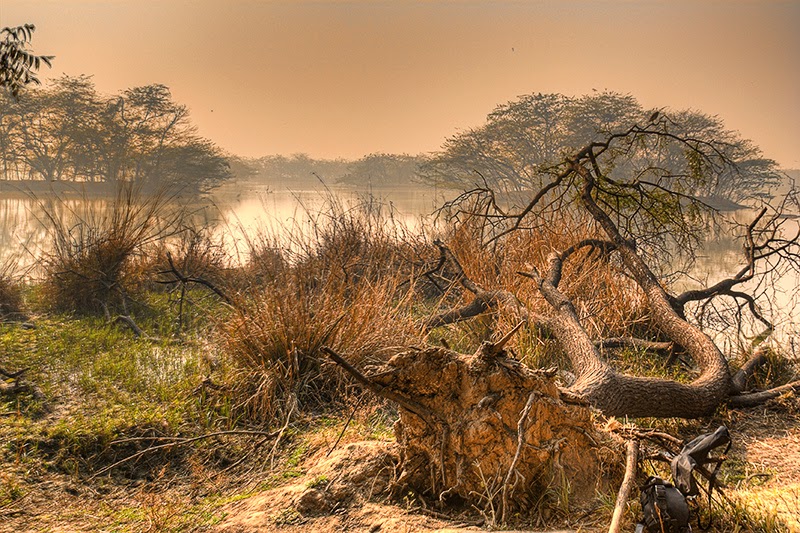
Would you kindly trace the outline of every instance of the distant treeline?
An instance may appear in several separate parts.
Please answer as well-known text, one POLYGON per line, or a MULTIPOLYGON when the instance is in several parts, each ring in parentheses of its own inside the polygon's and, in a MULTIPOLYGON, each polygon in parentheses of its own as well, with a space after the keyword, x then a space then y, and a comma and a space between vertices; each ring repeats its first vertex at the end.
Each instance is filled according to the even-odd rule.
POLYGON ((371 188, 433 185, 463 189, 487 186, 497 191, 538 190, 562 170, 558 164, 566 153, 574 152, 595 136, 666 120, 671 134, 693 139, 714 139, 727 168, 711 169, 689 149, 666 135, 657 137, 653 143, 630 146, 626 164, 604 169, 612 178, 633 175, 659 183, 691 175, 695 184, 689 195, 736 200, 770 196, 786 179, 773 160, 765 158, 758 147, 735 132, 726 129, 720 118, 689 110, 667 113, 645 109, 630 95, 606 92, 580 97, 551 94, 529 94, 497 107, 482 125, 462 131, 445 140, 440 151, 422 155, 373 153, 354 161, 342 159, 315 159, 305 154, 242 159, 223 153, 213 142, 198 135, 186 106, 175 102, 167 86, 156 84, 128 89, 116 95, 99 95, 90 76, 62 77, 42 87, 25 89, 17 99, 5 93, 0 94, 0 179, 48 183, 73 182, 105 184, 134 183, 144 188, 170 188, 199 193, 211 190, 232 177, 283 187, 303 187, 321 184, 371 188))
POLYGON ((131 182, 144 187, 173 187, 195 192, 210 190, 231 176, 228 159, 216 145, 199 135, 190 120, 188 108, 173 101, 169 88, 156 84, 128 89, 116 95, 102 95, 97 92, 91 78, 86 76, 72 77, 64 76, 42 87, 27 89, 16 99, 4 93, 0 97, 0 177, 6 180, 30 180, 54 183, 64 181, 113 184, 131 182))
POLYGON ((411 186, 420 187, 420 169, 427 159, 422 155, 373 153, 354 161, 343 159, 315 159, 305 154, 296 154, 289 156, 275 155, 258 158, 231 158, 231 169, 236 179, 257 181, 261 183, 298 187, 320 185, 344 185, 362 188, 393 188, 411 186))

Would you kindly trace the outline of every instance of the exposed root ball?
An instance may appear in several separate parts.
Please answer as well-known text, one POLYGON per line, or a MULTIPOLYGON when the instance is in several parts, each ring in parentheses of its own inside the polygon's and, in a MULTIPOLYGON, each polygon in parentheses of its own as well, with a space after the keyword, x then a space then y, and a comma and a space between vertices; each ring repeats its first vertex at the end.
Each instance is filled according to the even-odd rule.
POLYGON ((596 430, 588 407, 563 403, 551 374, 544 371, 533 371, 502 353, 496 358, 485 349, 472 357, 441 348, 403 352, 388 361, 388 371, 372 379, 433 413, 430 421, 403 408, 394 430, 401 448, 401 483, 410 486, 423 496, 475 505, 482 509, 526 512, 555 505, 565 511, 587 505, 608 482, 615 483, 619 478, 618 465, 621 457, 619 447, 605 435, 596 430), (522 428, 523 439, 518 439, 518 427, 522 428))

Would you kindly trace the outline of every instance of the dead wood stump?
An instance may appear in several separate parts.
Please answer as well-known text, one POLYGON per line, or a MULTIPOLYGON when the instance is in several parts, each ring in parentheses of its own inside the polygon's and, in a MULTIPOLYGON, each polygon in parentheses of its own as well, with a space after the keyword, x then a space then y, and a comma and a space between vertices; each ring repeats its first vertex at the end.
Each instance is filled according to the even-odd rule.
POLYGON ((372 381, 424 408, 416 414, 401 406, 395 432, 401 451, 400 485, 412 487, 421 496, 453 504, 459 502, 495 512, 498 520, 515 512, 526 513, 556 506, 567 512, 588 506, 600 491, 615 490, 621 476, 621 446, 596 429, 589 406, 564 403, 551 372, 532 370, 501 352, 495 357, 487 345, 475 355, 467 356, 442 348, 411 350, 397 355, 388 362, 386 371, 372 377, 372 381))

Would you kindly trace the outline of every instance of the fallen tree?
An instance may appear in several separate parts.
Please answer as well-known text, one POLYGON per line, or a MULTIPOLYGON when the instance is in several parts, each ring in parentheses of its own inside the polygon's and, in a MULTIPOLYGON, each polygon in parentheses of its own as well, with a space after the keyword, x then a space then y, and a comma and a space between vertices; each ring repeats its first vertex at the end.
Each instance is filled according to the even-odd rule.
POLYGON ((765 296, 764 283, 755 283, 755 296, 742 287, 767 274, 800 266, 800 231, 789 235, 784 225, 791 205, 797 206, 797 197, 790 195, 776 207, 764 205, 743 229, 744 264, 738 272, 708 287, 672 294, 652 266, 659 256, 683 247, 691 257, 699 235, 719 212, 689 192, 693 186, 720 173, 747 172, 712 138, 670 133, 675 122, 656 112, 644 126, 636 125, 592 142, 542 173, 541 189, 532 192, 529 203, 516 210, 499 206, 498 192, 484 185, 464 194, 447 206, 461 217, 480 220, 488 244, 496 247, 513 234, 534 231, 546 226, 557 212, 568 212, 585 226, 585 236, 564 249, 551 251, 545 262, 517 272, 533 282, 550 309, 536 315, 510 291, 487 289, 470 280, 447 247, 439 242, 441 254, 456 266, 457 281, 475 297, 467 305, 440 313, 426 322, 428 328, 468 319, 491 308, 515 306, 517 314, 554 337, 570 361, 575 378, 567 390, 611 416, 698 418, 712 413, 721 405, 750 406, 800 388, 799 380, 766 391, 746 392, 747 379, 765 361, 763 349, 753 349, 751 359, 734 373, 728 360, 702 326, 703 313, 721 311, 713 306, 725 296, 738 331, 742 332, 743 309, 749 310, 753 319, 768 328, 760 341, 772 331, 772 325, 759 310, 758 299, 765 296), (624 277, 633 281, 645 300, 653 338, 591 339, 574 302, 560 287, 566 263, 597 251, 594 260, 609 263, 624 277), (665 348, 685 353, 696 364, 697 376, 690 382, 623 374, 602 357, 600 348, 606 344, 625 344, 665 348), (679 166, 673 159, 668 164, 649 154, 661 150, 684 154, 679 166), (698 310, 693 320, 686 316, 689 305, 698 310))

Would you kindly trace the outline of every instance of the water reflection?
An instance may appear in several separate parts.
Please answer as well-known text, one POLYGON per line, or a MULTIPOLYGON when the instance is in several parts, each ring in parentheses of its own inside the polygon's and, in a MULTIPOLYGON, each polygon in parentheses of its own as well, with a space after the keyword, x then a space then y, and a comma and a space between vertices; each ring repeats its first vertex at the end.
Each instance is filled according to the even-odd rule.
MULTIPOLYGON (((229 241, 230 252, 235 255, 245 237, 263 229, 274 230, 278 233, 284 228, 295 229, 303 227, 332 201, 339 202, 344 209, 355 209, 367 203, 402 225, 413 230, 445 200, 432 189, 384 189, 373 194, 358 193, 348 189, 331 190, 326 188, 297 190, 274 190, 260 185, 228 185, 207 200, 175 201, 189 213, 190 221, 196 226, 214 228, 217 235, 229 241)), ((33 197, 20 193, 0 193, 0 265, 8 264, 10 260, 16 261, 21 270, 33 264, 46 253, 51 245, 50 224, 46 217, 50 214, 68 228, 82 220, 103 220, 113 202, 113 198, 80 196, 59 198, 51 196, 33 197)))

